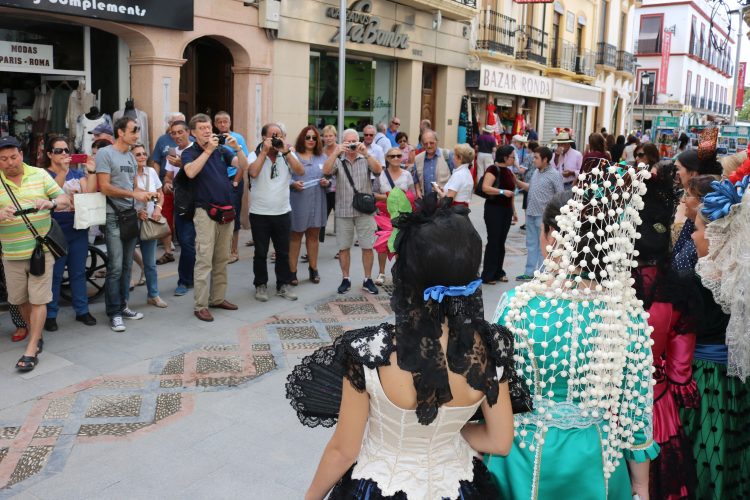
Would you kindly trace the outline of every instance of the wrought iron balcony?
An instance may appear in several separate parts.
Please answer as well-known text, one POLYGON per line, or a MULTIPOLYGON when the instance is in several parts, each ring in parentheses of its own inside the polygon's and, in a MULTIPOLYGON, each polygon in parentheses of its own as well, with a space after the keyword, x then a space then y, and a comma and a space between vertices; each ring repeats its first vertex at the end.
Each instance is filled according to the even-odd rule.
POLYGON ((485 9, 480 14, 479 18, 480 20, 476 50, 486 50, 492 52, 496 52, 510 55, 514 54, 516 42, 516 21, 509 17, 501 14, 493 10, 485 9))
POLYGON ((575 73, 588 76, 595 76, 595 53, 588 50, 586 50, 576 56, 576 62, 575 73))
POLYGON ((516 48, 516 59, 521 60, 526 60, 538 63, 543 65, 547 64, 547 58, 548 54, 547 45, 547 34, 540 29, 527 25, 523 25, 518 31, 518 36, 516 48))
POLYGON ((612 67, 616 67, 617 53, 617 48, 613 45, 601 42, 597 44, 596 64, 601 65, 612 67))
POLYGON ((555 51, 554 49, 550 55, 550 67, 557 68, 572 72, 576 72, 576 59, 578 52, 576 45, 566 41, 562 41, 555 51))
POLYGON ((634 73, 634 64, 635 58, 633 54, 623 50, 617 51, 617 64, 616 68, 618 71, 622 71, 630 73, 634 73))
POLYGON ((451 0, 455 3, 456 3, 469 7, 476 8, 477 6, 477 0, 451 0))

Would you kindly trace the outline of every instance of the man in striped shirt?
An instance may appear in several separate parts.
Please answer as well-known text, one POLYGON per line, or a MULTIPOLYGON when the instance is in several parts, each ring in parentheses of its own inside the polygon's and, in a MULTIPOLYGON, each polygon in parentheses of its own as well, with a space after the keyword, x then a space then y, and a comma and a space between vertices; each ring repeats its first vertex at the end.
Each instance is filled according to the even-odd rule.
POLYGON ((45 272, 40 276, 30 275, 30 261, 37 242, 20 215, 7 190, 10 189, 22 210, 33 209, 26 216, 39 235, 46 235, 51 225, 50 211, 56 208, 67 209, 70 203, 69 199, 51 176, 43 170, 24 164, 19 142, 14 137, 2 137, 0 142, 0 241, 2 248, 9 303, 18 306, 30 331, 28 343, 24 354, 15 365, 17 369, 24 372, 33 370, 38 362, 38 355, 42 350, 42 328, 46 318, 46 304, 52 300, 52 279, 54 260, 45 246, 45 272))

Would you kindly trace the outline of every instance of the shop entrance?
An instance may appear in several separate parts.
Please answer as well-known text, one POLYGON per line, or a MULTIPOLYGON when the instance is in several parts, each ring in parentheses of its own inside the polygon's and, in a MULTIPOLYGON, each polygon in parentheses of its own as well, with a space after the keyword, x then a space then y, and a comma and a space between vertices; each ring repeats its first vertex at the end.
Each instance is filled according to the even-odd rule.
POLYGON ((180 98, 179 109, 188 119, 197 113, 205 113, 213 118, 215 113, 222 110, 232 113, 233 79, 232 70, 233 61, 230 51, 222 44, 216 40, 209 37, 202 37, 195 40, 188 45, 183 54, 183 58, 187 60, 181 69, 180 80, 180 98))
POLYGON ((433 127, 436 127, 435 116, 435 103, 437 72, 437 66, 428 64, 423 65, 422 85, 421 108, 421 119, 429 119, 433 127))

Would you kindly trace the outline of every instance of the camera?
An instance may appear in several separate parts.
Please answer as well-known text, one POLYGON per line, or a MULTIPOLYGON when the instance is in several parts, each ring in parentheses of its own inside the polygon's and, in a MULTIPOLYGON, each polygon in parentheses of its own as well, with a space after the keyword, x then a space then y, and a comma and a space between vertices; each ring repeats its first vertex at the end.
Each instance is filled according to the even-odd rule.
POLYGON ((214 134, 214 138, 215 136, 218 140, 218 144, 221 145, 225 145, 226 139, 226 134, 214 134))
POLYGON ((360 143, 350 143, 348 146, 350 150, 354 151, 355 150, 356 150, 359 144, 360 143))
POLYGON ((283 140, 279 139, 275 133, 272 137, 271 142, 272 146, 276 149, 279 150, 284 148, 284 144, 283 140))

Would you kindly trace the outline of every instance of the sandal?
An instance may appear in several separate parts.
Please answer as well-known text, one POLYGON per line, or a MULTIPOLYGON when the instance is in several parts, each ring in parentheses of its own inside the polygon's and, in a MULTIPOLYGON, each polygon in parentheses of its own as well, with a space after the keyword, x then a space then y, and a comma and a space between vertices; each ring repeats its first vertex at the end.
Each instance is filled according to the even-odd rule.
POLYGON ((289 283, 293 286, 298 286, 299 282, 299 281, 297 277, 296 272, 292 272, 291 274, 292 278, 289 283))
POLYGON ((175 258, 172 253, 169 253, 165 252, 160 258, 156 260, 156 265, 161 265, 175 261, 175 258))
POLYGON ((11 338, 12 342, 18 342, 22 341, 27 337, 29 332, 28 328, 17 328, 16 332, 14 334, 11 338), (22 335, 19 333, 22 329, 24 332, 22 335))
POLYGON ((239 256, 236 254, 231 254, 229 259, 228 264, 232 264, 237 262, 239 260, 239 256))
POLYGON ((339 259, 340 252, 337 252, 334 258, 337 259, 339 259))
POLYGON ((18 361, 15 366, 18 371, 24 372, 28 372, 33 370, 38 363, 38 356, 31 356, 23 355, 18 361))
POLYGON ((136 284, 136 286, 142 286, 146 284, 146 280, 144 275, 142 274, 139 280, 136 284))
POLYGON ((247 241, 245 245, 249 247, 251 247, 255 245, 254 241, 252 240, 248 240, 250 241, 247 241))
POLYGON ((499 278, 498 279, 499 282, 507 283, 509 281, 507 275, 504 275, 499 278))
POLYGON ((43 352, 43 350, 44 340, 40 338, 37 344, 37 356, 43 352))
POLYGON ((302 262, 305 263, 309 262, 309 256, 306 254, 302 256, 301 259, 302 262))
POLYGON ((312 283, 316 284, 320 283, 320 277, 317 269, 314 269, 310 267, 309 270, 309 278, 312 283))

